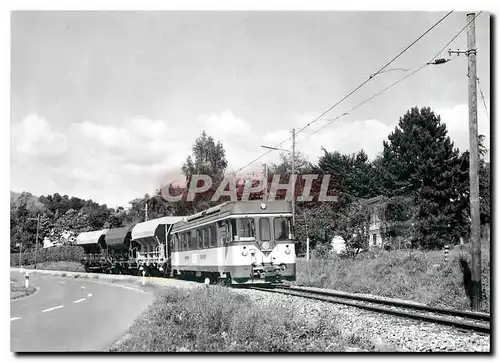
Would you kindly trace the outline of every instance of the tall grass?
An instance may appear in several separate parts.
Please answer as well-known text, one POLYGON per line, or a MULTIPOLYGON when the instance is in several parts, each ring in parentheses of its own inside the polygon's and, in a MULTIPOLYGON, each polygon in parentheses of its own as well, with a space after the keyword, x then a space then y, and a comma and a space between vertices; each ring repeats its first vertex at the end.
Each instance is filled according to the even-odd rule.
POLYGON ((357 336, 342 332, 336 327, 335 318, 325 315, 318 318, 310 318, 300 313, 297 307, 290 301, 278 303, 274 302, 257 305, 245 295, 220 287, 211 287, 206 290, 198 289, 190 290, 171 288, 159 295, 153 304, 132 326, 129 331, 129 338, 111 351, 128 352, 148 351, 154 352, 194 351, 211 352, 278 352, 301 351, 343 351, 350 346, 372 349, 371 342, 357 336))
MULTIPOLYGON (((324 259, 313 258, 308 262, 300 258, 297 263, 297 283, 309 286, 334 289, 357 293, 373 294, 388 297, 412 300, 432 305, 462 309, 470 309, 470 301, 464 283, 464 276, 460 263, 461 257, 471 266, 470 245, 463 245, 450 250, 448 262, 444 261, 443 251, 381 251, 376 254, 368 253, 355 259, 346 259, 335 257, 324 259)), ((482 278, 482 295, 481 310, 486 312, 490 311, 490 254, 489 245, 483 245, 481 254, 482 278)))

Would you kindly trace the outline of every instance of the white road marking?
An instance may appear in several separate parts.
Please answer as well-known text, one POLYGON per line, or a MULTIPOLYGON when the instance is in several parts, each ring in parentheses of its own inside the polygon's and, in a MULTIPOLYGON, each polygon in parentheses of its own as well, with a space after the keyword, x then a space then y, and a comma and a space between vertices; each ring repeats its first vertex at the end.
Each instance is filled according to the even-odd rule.
POLYGON ((85 298, 81 298, 81 299, 75 301, 72 303, 77 303, 81 302, 85 300, 85 298))
POLYGON ((86 289, 86 287, 85 286, 81 286, 82 289, 86 289))
POLYGON ((137 291, 143 293, 147 293, 144 291, 136 288, 120 285, 119 286, 123 288, 132 290, 137 291))
POLYGON ((59 281, 59 283, 64 284, 67 282, 61 281, 59 281))
POLYGON ((18 320, 19 319, 23 319, 20 317, 13 317, 9 319, 11 320, 10 321, 18 320))
POLYGON ((48 312, 56 309, 63 308, 63 305, 59 305, 61 306, 58 306, 51 308, 43 310, 42 312, 48 312))
POLYGON ((91 297, 93 295, 90 293, 89 292, 88 297, 91 297))

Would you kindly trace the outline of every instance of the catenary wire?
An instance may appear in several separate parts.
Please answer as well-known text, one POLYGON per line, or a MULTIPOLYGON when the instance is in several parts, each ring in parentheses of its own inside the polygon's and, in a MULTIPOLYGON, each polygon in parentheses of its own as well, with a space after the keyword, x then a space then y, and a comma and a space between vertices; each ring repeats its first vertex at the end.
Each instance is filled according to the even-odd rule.
MULTIPOLYGON (((332 119, 326 124, 307 136, 307 137, 299 141, 302 142, 308 139, 313 135, 322 130, 330 125, 336 120, 351 113, 353 111, 358 108, 387 91, 396 85, 410 77, 423 69, 429 65, 433 61, 467 28, 469 24, 477 18, 481 13, 480 11, 474 18, 470 21, 444 46, 441 49, 430 61, 415 69, 409 74, 393 83, 350 109, 342 114, 332 119)), ((448 60, 450 61, 454 59, 448 60)))
MULTIPOLYGON (((360 89, 382 71, 397 59, 411 47, 415 44, 449 16, 454 11, 452 10, 445 15, 410 44, 401 51, 392 59, 385 65, 376 72, 372 74, 363 82, 355 88, 340 100, 326 110, 313 120, 297 131, 296 135, 304 130, 316 122, 338 105, 360 89)), ((240 171, 252 164, 271 152, 273 150, 269 150, 264 153, 260 156, 245 165, 237 170, 240 171)), ((275 146, 275 148, 280 147, 284 143, 290 140, 290 138, 287 138, 275 146)))

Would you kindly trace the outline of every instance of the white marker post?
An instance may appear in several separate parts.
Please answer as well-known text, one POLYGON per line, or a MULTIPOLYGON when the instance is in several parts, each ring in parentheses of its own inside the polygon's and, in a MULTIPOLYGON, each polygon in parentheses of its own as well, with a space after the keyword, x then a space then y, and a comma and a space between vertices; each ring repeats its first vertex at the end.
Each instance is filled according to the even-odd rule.
POLYGON ((25 288, 29 288, 29 275, 27 271, 25 274, 25 288))
POLYGON ((310 245, 310 240, 308 236, 306 239, 306 260, 309 261, 310 257, 310 249, 309 251, 310 245))
POLYGON ((142 285, 145 285, 145 273, 146 273, 144 269, 142 272, 143 276, 142 281, 142 285))

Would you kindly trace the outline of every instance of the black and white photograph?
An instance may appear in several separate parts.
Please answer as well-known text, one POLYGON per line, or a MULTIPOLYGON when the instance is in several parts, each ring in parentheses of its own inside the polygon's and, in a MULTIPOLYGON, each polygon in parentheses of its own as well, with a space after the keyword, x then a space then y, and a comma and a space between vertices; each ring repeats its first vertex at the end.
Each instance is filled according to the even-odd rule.
POLYGON ((191 352, 274 353, 305 352, 379 354, 389 353, 448 352, 491 353, 492 232, 493 84, 494 12, 469 2, 468 9, 408 10, 198 9, 12 9, 8 11, 7 90, 6 167, 10 193, 10 352, 16 358, 27 352, 191 352))

